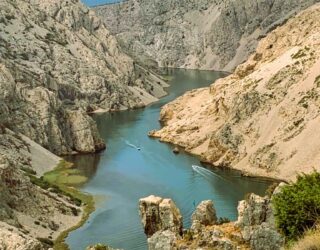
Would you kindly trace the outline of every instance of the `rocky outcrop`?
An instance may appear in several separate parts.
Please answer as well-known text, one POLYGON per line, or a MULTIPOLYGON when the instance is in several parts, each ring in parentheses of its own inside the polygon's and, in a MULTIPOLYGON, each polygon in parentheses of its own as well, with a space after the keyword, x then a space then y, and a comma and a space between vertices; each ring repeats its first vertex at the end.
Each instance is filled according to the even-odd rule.
MULTIPOLYGON (((148 246, 150 250, 156 250, 165 249, 170 250, 174 249, 178 250, 183 249, 209 249, 234 250, 242 249, 263 250, 265 249, 280 250, 284 243, 284 237, 279 234, 275 226, 270 198, 266 197, 260 197, 251 193, 246 200, 240 202, 238 208, 239 216, 237 222, 218 224, 214 207, 212 201, 204 201, 199 204, 192 216, 192 228, 184 231, 182 237, 174 230, 157 226, 158 230, 151 235, 147 233, 148 222, 146 223, 146 211, 158 211, 155 209, 163 198, 151 196, 140 200, 140 212, 143 224, 148 237, 148 246)), ((170 210, 172 215, 176 213, 176 208, 170 210)))
POLYGON ((166 231, 159 231, 155 233, 152 237, 148 238, 148 249, 151 250, 177 250, 177 240, 181 239, 180 238, 177 234, 169 230, 164 230, 166 231))
POLYGON ((53 152, 60 155, 74 152, 89 153, 103 149, 105 146, 99 135, 95 124, 88 113, 96 111, 119 110, 144 106, 165 94, 162 87, 166 85, 157 75, 135 64, 131 58, 122 52, 116 40, 95 15, 93 11, 85 7, 77 0, 42 1, 38 0, 2 0, 0 4, 0 124, 21 133, 53 152))
POLYGON ((39 242, 41 241, 36 240, 29 236, 20 232, 16 229, 7 225, 0 223, 1 227, 0 232, 0 249, 9 250, 42 250, 47 249, 39 242))
POLYGON ((142 223, 144 227, 145 233, 148 237, 150 237, 159 231, 163 231, 168 230, 176 234, 182 234, 182 227, 183 227, 181 214, 179 210, 171 199, 164 199, 159 197, 153 196, 148 197, 144 198, 139 201, 139 207, 140 215, 142 219, 142 223))
POLYGON ((210 200, 206 200, 208 201, 202 201, 197 207, 193 214, 191 219, 192 221, 192 225, 199 223, 204 226, 211 225, 215 224, 217 222, 217 218, 215 209, 212 201, 210 200))
POLYGON ((115 249, 105 245, 99 244, 91 246, 90 246, 85 249, 88 250, 118 250, 120 249, 115 249))
POLYGON ((93 153, 105 148, 105 143, 100 137, 95 123, 89 114, 93 112, 112 111, 141 107, 155 101, 166 93, 162 88, 167 85, 158 75, 138 65, 120 49, 117 42, 94 12, 81 4, 79 0, 59 0, 55 1, 29 0, 1 0, 0 5, 0 220, 5 226, 0 228, 0 249, 18 249, 23 250, 49 248, 61 232, 81 221, 82 210, 77 199, 72 199, 57 187, 53 187, 40 176, 57 166, 61 159, 53 154, 93 153))
POLYGON ((277 28, 261 41, 256 51, 247 62, 239 66, 233 74, 214 83, 211 87, 191 91, 162 108, 160 118, 164 126, 160 131, 150 133, 161 140, 182 146, 187 151, 200 156, 202 160, 217 166, 228 166, 242 171, 250 175, 256 175, 285 179, 294 179, 299 172, 311 172, 314 168, 319 169, 318 161, 320 156, 320 129, 318 125, 320 121, 319 102, 320 88, 320 48, 318 42, 320 38, 320 24, 319 20, 320 6, 316 4, 288 21, 285 25, 277 28))
MULTIPOLYGON (((41 185, 43 179, 38 179, 37 174, 37 166, 41 164, 45 164, 50 161, 49 153, 43 148, 38 152, 48 156, 42 161, 37 161, 35 165, 34 157, 31 153, 29 141, 25 141, 22 137, 7 129, 0 128, 0 249, 19 249, 21 250, 46 249, 52 246, 53 241, 60 233, 81 220, 82 208, 77 205, 71 199, 60 192, 50 190, 41 185)), ((39 171, 43 171, 42 167, 39 171)))
POLYGON ((238 219, 237 224, 241 229, 242 236, 244 240, 250 242, 251 249, 260 250, 269 250, 280 249, 284 244, 284 238, 276 229, 274 215, 272 208, 271 200, 267 198, 263 198, 253 194, 251 194, 247 199, 240 202, 238 208, 238 212, 239 216, 238 219))
POLYGON ((266 1, 248 0, 244 1, 222 0, 191 0, 187 1, 173 0, 129 0, 122 3, 97 7, 95 11, 105 22, 107 26, 120 42, 122 47, 134 57, 149 64, 153 62, 162 67, 178 67, 223 70, 231 70, 240 63, 244 61, 257 46, 257 42, 271 30, 283 23, 291 16, 306 7, 318 2, 318 0, 278 0, 266 1))

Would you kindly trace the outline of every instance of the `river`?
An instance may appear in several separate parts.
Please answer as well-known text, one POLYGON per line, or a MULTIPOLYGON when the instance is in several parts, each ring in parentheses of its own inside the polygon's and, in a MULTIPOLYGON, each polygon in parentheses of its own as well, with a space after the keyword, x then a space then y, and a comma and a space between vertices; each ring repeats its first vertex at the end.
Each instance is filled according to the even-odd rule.
POLYGON ((181 95, 188 90, 201 87, 207 86, 217 79, 223 77, 225 73, 218 72, 191 70, 183 70, 175 69, 168 72, 170 79, 169 95, 152 105, 144 109, 94 115, 100 132, 107 143, 107 150, 99 154, 75 156, 71 159, 85 174, 90 179, 81 189, 97 197, 96 211, 92 213, 88 221, 80 228, 72 232, 66 240, 72 250, 80 250, 93 243, 104 243, 114 247, 129 250, 143 250, 147 248, 146 240, 140 220, 138 210, 138 199, 152 194, 172 198, 180 209, 183 215, 185 228, 190 226, 190 218, 194 208, 194 204, 207 199, 213 200, 219 217, 227 217, 232 220, 236 219, 238 201, 243 199, 246 193, 252 192, 263 195, 270 182, 260 179, 242 177, 239 173, 228 170, 214 170, 208 171, 204 168, 193 170, 192 165, 202 166, 197 158, 186 153, 172 154, 172 146, 146 136, 149 130, 160 128, 158 120, 161 106, 181 95))

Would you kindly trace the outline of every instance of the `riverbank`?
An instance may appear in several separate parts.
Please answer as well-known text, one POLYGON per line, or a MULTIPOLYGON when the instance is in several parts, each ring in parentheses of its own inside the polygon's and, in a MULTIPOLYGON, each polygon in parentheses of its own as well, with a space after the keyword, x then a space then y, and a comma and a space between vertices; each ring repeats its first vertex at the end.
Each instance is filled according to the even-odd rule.
POLYGON ((87 180, 85 176, 81 175, 80 171, 75 168, 71 163, 62 160, 54 170, 45 173, 41 179, 44 185, 49 185, 51 190, 56 193, 64 195, 68 197, 70 201, 76 205, 79 208, 73 212, 77 215, 79 219, 77 220, 70 221, 68 227, 63 230, 58 231, 58 236, 54 240, 53 250, 68 250, 69 248, 65 241, 66 238, 71 231, 75 230, 80 227, 86 222, 90 215, 95 209, 93 196, 89 194, 80 191, 77 187, 78 186, 86 182, 87 180))
POLYGON ((168 69, 170 84, 168 91, 168 95, 162 98, 157 102, 143 109, 99 114, 93 116, 103 139, 108 142, 108 150, 102 152, 98 155, 82 155, 74 156, 69 159, 85 173, 89 181, 81 189, 89 194, 102 195, 107 198, 97 204, 97 209, 90 215, 90 219, 80 228, 70 233, 66 241, 71 249, 82 249, 98 242, 109 245, 115 248, 135 250, 146 250, 147 243, 137 210, 137 201, 142 197, 153 194, 165 197, 171 197, 175 199, 186 219, 184 222, 186 227, 190 226, 189 216, 194 210, 194 204, 207 199, 214 200, 219 216, 229 218, 234 221, 237 217, 237 203, 244 198, 245 194, 254 192, 262 196, 270 184, 268 181, 248 178, 230 172, 220 173, 213 172, 199 173, 193 170, 192 165, 201 165, 198 158, 182 152, 178 156, 172 153, 173 147, 149 138, 146 134, 152 129, 161 127, 158 120, 161 107, 191 89, 209 86, 214 80, 226 76, 224 72, 201 71, 197 70, 168 69))
POLYGON ((228 166, 241 171, 247 175, 268 177, 290 181, 296 180, 297 173, 309 173, 319 168, 320 151, 319 112, 319 71, 320 63, 319 44, 315 42, 320 35, 320 27, 317 21, 320 10, 320 5, 316 4, 293 18, 273 31, 260 42, 256 51, 247 62, 239 66, 233 74, 217 81, 209 87, 190 91, 163 107, 160 114, 160 120, 164 127, 150 134, 163 141, 182 146, 186 151, 198 156, 204 161, 216 166, 228 166))

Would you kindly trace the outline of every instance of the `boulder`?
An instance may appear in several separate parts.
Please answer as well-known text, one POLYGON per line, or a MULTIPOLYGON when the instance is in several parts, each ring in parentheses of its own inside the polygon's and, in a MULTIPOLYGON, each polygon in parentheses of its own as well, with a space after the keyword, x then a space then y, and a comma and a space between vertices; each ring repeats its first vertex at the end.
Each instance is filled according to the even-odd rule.
POLYGON ((148 249, 151 250, 176 250, 177 248, 176 242, 180 237, 175 233, 169 230, 165 230, 167 231, 160 231, 156 232, 153 236, 148 239, 148 249))
POLYGON ((177 147, 176 146, 173 150, 174 155, 175 154, 179 154, 180 152, 179 148, 177 147))
POLYGON ((281 249, 284 243, 284 238, 277 230, 275 224, 274 215, 270 199, 266 197, 261 197, 251 193, 247 199, 239 202, 238 211, 239 216, 236 225, 240 227, 242 235, 245 241, 249 242, 252 249, 255 250, 266 250, 270 249, 274 250, 281 249))
POLYGON ((270 226, 270 225, 266 223, 262 223, 262 225, 260 225, 254 228, 251 235, 250 239, 250 243, 251 249, 256 250, 276 250, 281 249, 285 242, 283 236, 275 230, 276 229, 270 226))

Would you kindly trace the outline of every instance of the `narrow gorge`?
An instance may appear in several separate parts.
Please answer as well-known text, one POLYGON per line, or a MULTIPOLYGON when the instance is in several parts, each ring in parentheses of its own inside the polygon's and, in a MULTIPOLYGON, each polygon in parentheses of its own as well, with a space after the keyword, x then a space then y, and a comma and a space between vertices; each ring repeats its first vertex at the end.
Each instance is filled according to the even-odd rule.
POLYGON ((279 250, 285 247, 291 250, 305 250, 320 245, 320 225, 316 223, 320 213, 319 171, 320 151, 320 99, 320 0, 129 0, 125 1, 107 0, 0 0, 0 250, 87 250, 112 249, 103 245, 126 250, 225 249, 279 250), (303 235, 315 237, 312 241, 294 248, 295 242, 303 239, 303 235), (292 199, 290 188, 297 188, 292 199), (285 218, 289 206, 290 216, 285 218))

